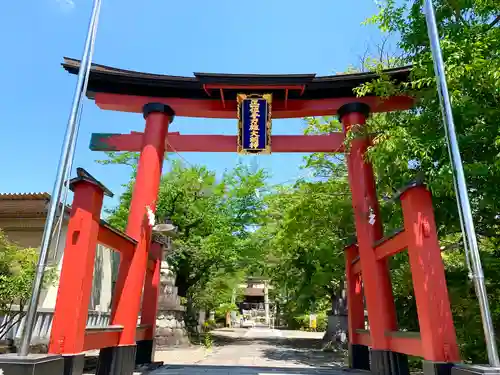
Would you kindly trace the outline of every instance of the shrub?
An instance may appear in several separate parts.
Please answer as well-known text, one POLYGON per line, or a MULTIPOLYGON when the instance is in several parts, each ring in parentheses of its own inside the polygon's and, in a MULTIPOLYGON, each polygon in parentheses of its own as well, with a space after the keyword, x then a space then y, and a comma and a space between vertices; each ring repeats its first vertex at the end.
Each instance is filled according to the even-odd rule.
MULTIPOLYGON (((26 306, 31 295, 32 283, 35 275, 38 256, 38 250, 33 248, 23 248, 16 244, 8 240, 4 233, 0 229, 0 316, 8 316, 0 326, 0 339, 2 339, 12 327, 20 321, 24 315, 23 311, 26 306)), ((44 282, 47 284, 53 282, 55 274, 54 269, 49 269, 45 276, 44 282)))
MULTIPOLYGON (((308 331, 314 330, 310 327, 310 314, 303 314, 294 317, 292 326, 290 328, 298 329, 308 331)), ((316 327, 315 331, 326 331, 327 327, 328 320, 326 312, 320 312, 316 314, 316 327)))
POLYGON ((217 324, 215 320, 211 319, 208 319, 204 324, 204 329, 205 331, 209 331, 214 329, 217 328, 217 324))

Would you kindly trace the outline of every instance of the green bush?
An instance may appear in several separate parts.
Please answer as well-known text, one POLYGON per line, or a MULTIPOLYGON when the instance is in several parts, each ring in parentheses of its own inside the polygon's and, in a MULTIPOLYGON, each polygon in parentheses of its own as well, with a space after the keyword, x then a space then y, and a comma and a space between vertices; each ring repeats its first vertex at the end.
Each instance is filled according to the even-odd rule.
POLYGON ((204 331, 209 331, 214 329, 217 328, 217 324, 215 320, 211 319, 210 319, 206 321, 205 322, 203 326, 204 331))
MULTIPOLYGON (((12 327, 20 322, 24 315, 23 309, 25 308, 31 296, 32 288, 32 283, 36 272, 36 268, 38 257, 38 249, 32 248, 23 248, 15 243, 11 242, 4 233, 0 230, 0 316, 8 316, 5 321, 0 324, 0 338, 1 340, 12 327), (13 307, 17 307, 15 311, 13 307)), ((44 286, 50 285, 54 282, 56 275, 55 268, 47 268, 44 280, 44 286)))
MULTIPOLYGON (((298 329, 306 331, 311 331, 309 314, 303 314, 293 317, 293 322, 289 322, 289 327, 293 329, 298 329)), ((328 318, 326 312, 320 312, 316 314, 316 331, 326 331, 327 327, 328 318)))
POLYGON ((213 344, 213 337, 211 333, 210 332, 206 332, 203 337, 203 346, 207 349, 208 349, 212 348, 213 344))
POLYGON ((215 318, 214 322, 217 324, 221 324, 224 325, 226 321, 225 315, 220 316, 222 315, 215 314, 215 318))

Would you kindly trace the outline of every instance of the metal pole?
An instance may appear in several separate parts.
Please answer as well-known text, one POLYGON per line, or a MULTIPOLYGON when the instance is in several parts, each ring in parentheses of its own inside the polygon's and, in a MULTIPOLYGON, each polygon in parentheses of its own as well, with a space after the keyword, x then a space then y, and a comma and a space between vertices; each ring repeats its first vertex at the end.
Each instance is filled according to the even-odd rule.
POLYGON ((433 58, 435 72, 445 131, 449 153, 452 165, 457 201, 466 251, 470 251, 469 257, 472 268, 472 275, 481 313, 489 362, 492 367, 500 367, 500 362, 495 337, 495 333, 490 311, 477 241, 462 163, 454 123, 451 104, 446 81, 445 71, 432 0, 424 0, 424 9, 433 58))
MULTIPOLYGON (((83 100, 80 100, 80 102, 77 114, 76 125, 76 130, 74 136, 71 141, 69 154, 71 157, 64 173, 64 180, 65 182, 63 190, 63 197, 61 201, 61 205, 58 223, 54 229, 51 241, 56 240, 54 247, 57 251, 59 247, 62 228, 69 189, 69 183, 72 167, 74 160, 75 152, 83 109, 83 100)), ((95 38, 97 31, 98 22, 94 22, 92 32, 91 40, 95 40, 95 38)), ((85 79, 82 91, 83 94, 87 91, 88 79, 85 79)), ((90 56, 92 56, 94 51, 95 43, 91 44, 90 56)), ((91 62, 88 65, 87 71, 90 72, 91 62)), ((98 20, 100 13, 100 9, 98 11, 97 18, 98 20)))
POLYGON ((93 47, 95 40, 95 28, 97 27, 101 4, 101 0, 94 0, 93 6, 86 39, 75 92, 65 135, 53 190, 43 233, 40 252, 35 279, 33 283, 32 294, 28 308, 24 326, 19 355, 24 356, 28 355, 31 338, 34 325, 38 302, 43 280, 46 262, 48 256, 54 222, 59 204, 68 164, 73 157, 74 152, 74 148, 71 147, 72 141, 76 138, 78 114, 82 98, 84 94, 84 88, 88 79, 92 57, 93 47))
MULTIPOLYGON (((58 221, 55 226, 52 233, 52 237, 51 241, 55 241, 54 247, 55 251, 58 251, 60 242, 60 239, 62 231, 62 227, 64 219, 65 209, 67 203, 67 199, 69 191, 69 182, 73 163, 74 159, 74 151, 76 146, 77 141, 77 137, 79 129, 81 116, 82 115, 83 99, 80 104, 77 120, 77 128, 75 136, 72 140, 70 148, 69 154, 73 156, 70 160, 65 171, 63 179, 64 181, 64 185, 62 193, 62 198, 60 206, 59 213, 58 221)), ((87 91, 84 88, 83 92, 87 91)))

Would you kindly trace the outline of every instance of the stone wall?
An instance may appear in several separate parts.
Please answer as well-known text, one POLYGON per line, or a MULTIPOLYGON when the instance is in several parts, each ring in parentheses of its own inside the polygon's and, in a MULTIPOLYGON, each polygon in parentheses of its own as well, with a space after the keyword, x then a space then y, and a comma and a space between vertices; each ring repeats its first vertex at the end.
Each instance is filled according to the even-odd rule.
POLYGON ((184 316, 184 311, 174 311, 159 311, 157 318, 155 340, 157 348, 172 346, 180 346, 189 344, 188 334, 185 327, 184 316))

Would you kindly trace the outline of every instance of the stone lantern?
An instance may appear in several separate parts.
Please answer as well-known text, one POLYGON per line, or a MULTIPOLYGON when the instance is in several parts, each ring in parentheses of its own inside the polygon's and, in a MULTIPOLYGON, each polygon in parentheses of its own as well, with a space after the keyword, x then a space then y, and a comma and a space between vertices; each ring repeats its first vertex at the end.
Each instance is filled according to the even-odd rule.
POLYGON ((166 260, 169 253, 173 251, 172 238, 177 237, 177 229, 170 221, 163 224, 156 224, 153 228, 153 239, 163 244, 163 258, 161 264, 160 275, 160 293, 158 303, 155 338, 156 348, 184 345, 189 343, 189 341, 184 319, 185 313, 185 307, 181 305, 177 287, 175 286, 176 276, 166 260))

